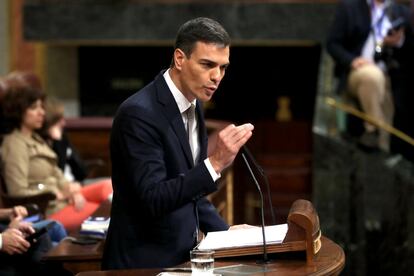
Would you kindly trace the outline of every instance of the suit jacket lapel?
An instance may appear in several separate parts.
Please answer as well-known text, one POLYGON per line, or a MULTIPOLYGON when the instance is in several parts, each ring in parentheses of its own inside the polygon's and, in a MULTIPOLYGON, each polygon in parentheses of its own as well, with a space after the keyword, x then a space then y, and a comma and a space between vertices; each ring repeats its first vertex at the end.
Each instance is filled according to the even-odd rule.
POLYGON ((190 167, 194 167, 193 160, 191 150, 188 140, 182 117, 174 98, 165 81, 162 74, 166 71, 162 71, 155 79, 155 83, 157 90, 156 89, 159 102, 164 106, 165 117, 169 120, 172 127, 180 143, 182 149, 185 155, 190 167))

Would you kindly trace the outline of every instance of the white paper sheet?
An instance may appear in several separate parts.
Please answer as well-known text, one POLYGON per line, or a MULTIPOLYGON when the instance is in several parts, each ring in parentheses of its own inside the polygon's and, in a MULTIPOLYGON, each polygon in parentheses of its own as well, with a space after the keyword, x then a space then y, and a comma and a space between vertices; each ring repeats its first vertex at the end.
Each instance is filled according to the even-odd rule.
MULTIPOLYGON (((207 235, 201 242, 198 248, 201 250, 212 250, 225 248, 229 248, 249 246, 259 245, 263 244, 262 227, 254 227, 256 228, 241 229, 224 231, 210 232, 207 235)), ((282 243, 286 235, 288 228, 287 224, 282 224, 278 225, 266 226, 265 228, 266 244, 275 244, 282 243)))

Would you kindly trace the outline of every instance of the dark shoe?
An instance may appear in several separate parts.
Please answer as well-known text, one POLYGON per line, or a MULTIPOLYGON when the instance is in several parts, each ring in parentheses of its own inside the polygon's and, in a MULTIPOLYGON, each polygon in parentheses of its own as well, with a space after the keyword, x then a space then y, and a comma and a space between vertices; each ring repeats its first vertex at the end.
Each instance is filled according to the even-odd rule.
POLYGON ((358 145, 363 149, 369 151, 376 151, 380 150, 379 145, 379 131, 377 130, 369 132, 366 131, 362 134, 358 141, 358 145))

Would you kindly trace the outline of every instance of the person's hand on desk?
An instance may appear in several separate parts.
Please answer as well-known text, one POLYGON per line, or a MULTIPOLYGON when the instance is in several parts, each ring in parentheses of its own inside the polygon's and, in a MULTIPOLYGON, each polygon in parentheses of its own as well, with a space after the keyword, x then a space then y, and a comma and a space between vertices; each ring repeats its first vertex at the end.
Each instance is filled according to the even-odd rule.
POLYGON ((2 233, 1 232, 2 242, 2 246, 1 251, 2 251, 10 255, 18 254, 22 254, 28 250, 30 246, 30 243, 25 239, 24 235, 20 230, 13 228, 9 228, 2 233))
POLYGON ((245 229, 256 228, 259 226, 255 226, 246 224, 237 224, 239 225, 235 225, 229 226, 231 227, 227 230, 232 230, 245 229))

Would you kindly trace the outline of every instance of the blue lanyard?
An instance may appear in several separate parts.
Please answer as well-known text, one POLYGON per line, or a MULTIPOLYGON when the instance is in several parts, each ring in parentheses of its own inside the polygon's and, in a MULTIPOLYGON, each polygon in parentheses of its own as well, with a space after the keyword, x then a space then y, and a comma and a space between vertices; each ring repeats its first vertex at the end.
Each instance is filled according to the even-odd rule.
MULTIPOLYGON (((378 37, 381 42, 384 36, 382 34, 382 26, 384 19, 386 15, 386 8, 384 5, 384 10, 383 8, 382 13, 376 22, 373 22, 372 27, 374 31, 374 38, 376 42, 378 37)), ((375 10, 376 9, 375 4, 375 0, 371 0, 370 2, 371 6, 371 16, 372 20, 374 20, 375 10)), ((385 1, 384 4, 385 6, 385 1)))

